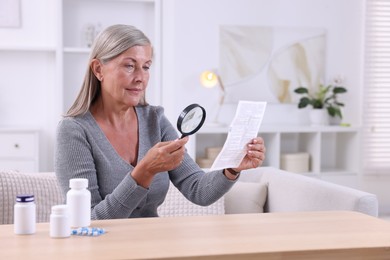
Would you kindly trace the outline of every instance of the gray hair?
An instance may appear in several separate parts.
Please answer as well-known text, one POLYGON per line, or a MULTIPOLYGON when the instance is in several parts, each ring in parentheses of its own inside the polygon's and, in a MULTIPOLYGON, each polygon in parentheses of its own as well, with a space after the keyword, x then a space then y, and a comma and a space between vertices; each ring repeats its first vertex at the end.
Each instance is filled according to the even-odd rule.
MULTIPOLYGON (((66 116, 72 117, 84 114, 90 109, 91 104, 98 98, 101 93, 101 84, 94 74, 91 68, 91 63, 93 59, 99 59, 103 64, 117 57, 130 48, 136 46, 144 46, 151 45, 151 42, 145 34, 134 26, 119 24, 117 25, 113 25, 108 27, 99 34, 95 40, 92 49, 88 62, 88 66, 81 89, 76 99, 73 104, 65 115, 66 116)), ((143 97, 139 105, 146 105, 145 97, 143 97)))

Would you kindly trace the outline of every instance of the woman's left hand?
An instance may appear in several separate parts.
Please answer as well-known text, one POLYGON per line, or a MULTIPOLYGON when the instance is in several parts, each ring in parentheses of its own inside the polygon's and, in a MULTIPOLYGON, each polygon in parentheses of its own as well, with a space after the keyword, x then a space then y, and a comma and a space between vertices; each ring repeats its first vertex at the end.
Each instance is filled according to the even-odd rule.
POLYGON ((253 139, 252 139, 250 143, 247 144, 247 151, 246 155, 240 164, 238 168, 237 168, 232 169, 238 172, 239 172, 243 170, 254 168, 261 166, 265 158, 265 154, 266 150, 265 146, 264 141, 261 137, 257 137, 253 139))

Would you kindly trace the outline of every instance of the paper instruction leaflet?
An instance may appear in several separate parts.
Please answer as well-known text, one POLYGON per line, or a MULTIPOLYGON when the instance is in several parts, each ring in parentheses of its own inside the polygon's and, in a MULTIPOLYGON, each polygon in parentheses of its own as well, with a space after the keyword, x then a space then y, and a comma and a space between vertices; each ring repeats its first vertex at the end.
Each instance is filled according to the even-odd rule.
POLYGON ((250 141, 252 139, 258 136, 259 129, 262 122, 266 106, 266 102, 243 101, 239 101, 234 119, 230 125, 227 138, 221 151, 216 158, 210 170, 216 170, 228 168, 237 168, 246 154, 247 147, 246 146, 250 141))

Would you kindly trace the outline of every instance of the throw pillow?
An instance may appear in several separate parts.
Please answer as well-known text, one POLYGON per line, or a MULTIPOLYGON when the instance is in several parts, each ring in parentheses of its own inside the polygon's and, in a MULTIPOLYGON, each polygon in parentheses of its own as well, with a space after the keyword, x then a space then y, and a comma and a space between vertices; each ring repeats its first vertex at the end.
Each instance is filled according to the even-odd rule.
POLYGON ((224 196, 225 202, 225 213, 228 214, 253 213, 260 213, 264 212, 263 208, 267 197, 267 185, 262 183, 242 182, 238 181, 224 196))
POLYGON ((166 197, 162 205, 158 209, 158 215, 162 217, 185 216, 213 215, 222 215, 225 213, 224 208, 224 197, 223 197, 214 203, 208 206, 200 206, 193 203, 186 199, 174 185, 170 183, 169 189, 166 197))

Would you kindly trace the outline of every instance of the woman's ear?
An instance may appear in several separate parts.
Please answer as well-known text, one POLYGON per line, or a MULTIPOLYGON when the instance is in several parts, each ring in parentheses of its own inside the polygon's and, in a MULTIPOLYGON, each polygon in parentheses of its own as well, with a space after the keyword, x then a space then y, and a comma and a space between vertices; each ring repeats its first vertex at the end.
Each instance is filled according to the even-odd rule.
POLYGON ((93 59, 91 62, 91 66, 90 66, 92 71, 98 80, 101 81, 103 80, 102 67, 102 65, 98 59, 93 59))

